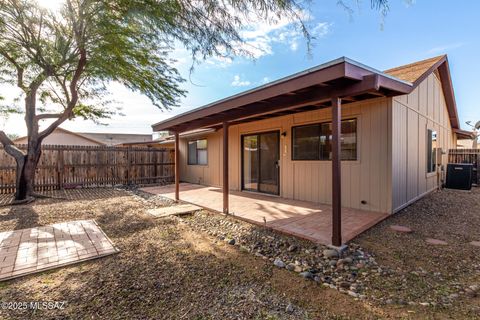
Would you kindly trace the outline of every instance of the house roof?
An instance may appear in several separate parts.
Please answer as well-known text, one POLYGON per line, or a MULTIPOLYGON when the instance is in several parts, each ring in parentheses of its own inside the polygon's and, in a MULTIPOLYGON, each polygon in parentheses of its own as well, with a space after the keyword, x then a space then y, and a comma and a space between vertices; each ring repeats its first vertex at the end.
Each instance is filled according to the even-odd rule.
MULTIPOLYGON (((105 145, 100 141, 96 140, 90 137, 85 136, 79 133, 73 132, 60 127, 57 127, 54 131, 54 132, 58 132, 58 131, 69 134, 75 136, 79 137, 88 141, 95 143, 99 145, 105 145)), ((23 136, 14 140, 13 142, 18 143, 20 143, 18 142, 27 138, 27 136, 23 136)))
POLYGON ((397 67, 383 71, 386 73, 394 77, 411 83, 415 83, 419 79, 425 74, 434 66, 447 56, 444 55, 439 56, 420 61, 397 67))
POLYGON ((331 103, 331 98, 335 96, 341 98, 343 104, 369 99, 381 96, 393 96, 407 94, 414 90, 419 84, 434 71, 438 71, 446 100, 451 122, 453 128, 459 128, 458 117, 448 64, 447 56, 439 56, 382 72, 348 58, 343 57, 264 85, 200 107, 152 125, 154 131, 166 130, 180 133, 201 128, 219 128, 224 121, 233 124, 252 121, 299 112, 330 107, 331 103))
POLYGON ((144 142, 148 142, 152 141, 152 134, 134 134, 112 133, 93 133, 83 132, 78 134, 100 142, 103 144, 111 146, 120 144, 129 143, 144 142))
POLYGON ((472 140, 476 138, 476 134, 474 132, 465 130, 458 129, 454 129, 454 131, 457 135, 457 139, 462 140, 472 140))
MULTIPOLYGON (((144 134, 128 134, 106 133, 82 133, 70 131, 60 127, 56 127, 55 131, 59 131, 82 138, 102 146, 112 146, 125 143, 140 142, 147 142, 152 140, 152 136, 144 134)), ((14 140, 16 143, 21 140, 22 140, 28 137, 24 136, 14 140)))

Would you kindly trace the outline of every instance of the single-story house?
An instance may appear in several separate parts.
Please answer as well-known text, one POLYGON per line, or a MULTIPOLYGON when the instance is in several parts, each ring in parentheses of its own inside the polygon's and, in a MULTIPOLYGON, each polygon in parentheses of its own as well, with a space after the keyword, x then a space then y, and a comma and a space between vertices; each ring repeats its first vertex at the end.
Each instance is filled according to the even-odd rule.
MULTIPOLYGON (((123 146, 123 144, 132 143, 143 143, 152 141, 152 134, 135 134, 113 133, 98 133, 78 132, 74 132, 58 127, 48 136, 43 140, 42 144, 47 145, 64 145, 87 146, 123 146)), ((13 141, 17 144, 27 144, 27 136, 18 138, 13 141)))
POLYGON ((469 131, 465 132, 465 137, 462 139, 458 139, 456 148, 459 149, 476 149, 480 148, 480 144, 478 142, 477 132, 467 132, 469 131))
POLYGON ((282 198, 328 204, 332 206, 332 243, 337 246, 342 244, 342 210, 350 209, 363 210, 393 214, 439 187, 445 179, 445 167, 448 149, 455 148, 458 139, 468 136, 468 132, 461 130, 447 56, 444 55, 387 70, 382 72, 348 58, 343 57, 173 117, 152 126, 154 131, 170 130, 176 141, 176 179, 175 198, 180 199, 179 181, 219 187, 223 189, 223 211, 229 213, 229 192, 245 191, 269 194, 282 198))

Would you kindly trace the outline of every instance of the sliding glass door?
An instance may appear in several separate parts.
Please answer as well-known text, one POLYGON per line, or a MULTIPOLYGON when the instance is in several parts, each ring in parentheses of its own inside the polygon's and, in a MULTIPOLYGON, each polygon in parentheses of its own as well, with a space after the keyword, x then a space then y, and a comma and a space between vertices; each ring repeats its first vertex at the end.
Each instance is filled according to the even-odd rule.
POLYGON ((271 132, 245 135, 242 136, 242 189, 247 190, 279 195, 279 131, 271 132))

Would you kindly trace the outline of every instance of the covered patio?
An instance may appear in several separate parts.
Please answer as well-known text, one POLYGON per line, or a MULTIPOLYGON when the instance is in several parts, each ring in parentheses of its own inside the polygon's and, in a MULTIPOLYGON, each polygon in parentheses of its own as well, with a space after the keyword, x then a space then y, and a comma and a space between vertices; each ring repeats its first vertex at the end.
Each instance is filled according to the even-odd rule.
POLYGON ((175 188, 159 191, 176 200, 184 200, 208 207, 227 214, 233 213, 257 223, 263 223, 263 217, 272 219, 266 223, 280 231, 288 227, 289 233, 308 237, 341 248, 345 242, 385 217, 384 213, 366 213, 371 216, 362 221, 363 211, 342 208, 341 183, 341 129, 342 105, 380 97, 388 97, 408 93, 413 90, 412 84, 366 66, 350 59, 343 57, 327 63, 193 110, 152 125, 153 131, 168 131, 175 137, 175 188), (322 206, 300 202, 286 202, 280 198, 270 198, 259 195, 247 197, 243 192, 238 200, 238 194, 229 190, 229 128, 234 125, 299 113, 314 110, 327 108, 331 110, 332 119, 331 126, 331 206, 322 206), (180 197, 180 135, 199 129, 221 130, 223 135, 222 148, 222 177, 221 181, 222 189, 213 188, 183 191, 180 197), (254 206, 242 208, 235 205, 237 199, 239 206, 254 206), (288 214, 290 209, 294 209, 293 213, 288 214))
MULTIPOLYGON (((229 197, 229 213, 233 216, 242 220, 259 225, 268 227, 274 230, 327 245, 331 243, 332 235, 332 206, 304 201, 293 200, 247 192, 241 192, 231 191, 229 197)), ((383 213, 345 208, 342 208, 342 235, 344 241, 349 241, 385 218, 387 214, 383 213)), ((217 212, 223 212, 222 189, 215 187, 208 187, 200 185, 187 183, 181 183, 180 188, 182 200, 217 212)), ((142 188, 143 191, 175 200, 175 184, 166 186, 150 187, 142 188)))

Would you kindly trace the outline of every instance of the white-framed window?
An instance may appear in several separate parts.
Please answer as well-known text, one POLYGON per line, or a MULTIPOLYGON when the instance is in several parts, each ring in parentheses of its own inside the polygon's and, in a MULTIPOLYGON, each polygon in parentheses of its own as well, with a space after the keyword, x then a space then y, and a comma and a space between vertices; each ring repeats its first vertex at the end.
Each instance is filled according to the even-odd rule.
POLYGON ((201 139, 197 140, 194 140, 188 141, 188 164, 191 165, 207 165, 207 158, 208 160, 207 151, 207 139, 201 139))

